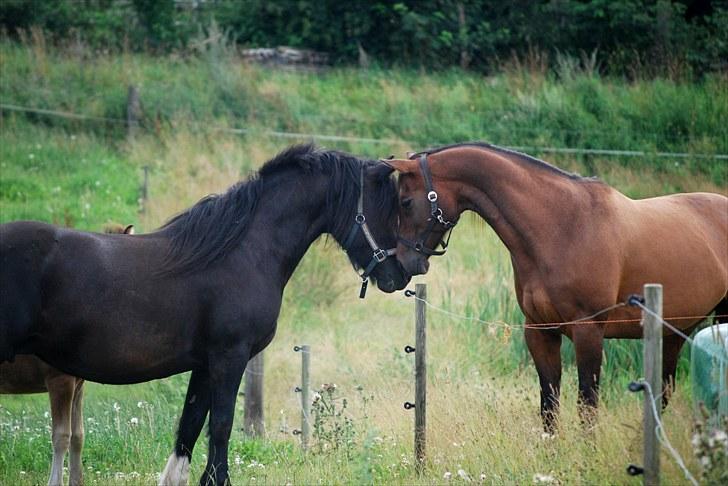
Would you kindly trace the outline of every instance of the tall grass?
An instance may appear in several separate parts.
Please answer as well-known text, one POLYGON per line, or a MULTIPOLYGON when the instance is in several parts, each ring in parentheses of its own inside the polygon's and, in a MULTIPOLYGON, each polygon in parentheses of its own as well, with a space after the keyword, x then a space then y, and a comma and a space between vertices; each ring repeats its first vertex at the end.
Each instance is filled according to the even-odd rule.
MULTIPOLYGON (((128 85, 139 85, 148 129, 157 130, 186 121, 199 130, 207 130, 214 125, 403 140, 409 148, 469 140, 484 140, 503 145, 592 148, 699 153, 728 153, 728 94, 726 76, 715 75, 693 84, 659 80, 628 82, 617 79, 602 80, 593 73, 577 71, 555 77, 517 70, 489 78, 456 70, 428 74, 407 70, 366 70, 338 69, 315 73, 278 71, 255 67, 241 61, 223 46, 201 53, 199 58, 158 58, 130 53, 113 57, 80 57, 71 51, 48 50, 40 38, 23 46, 0 40, 3 81, 0 87, 1 102, 33 107, 68 110, 101 117, 123 118, 128 85)), ((670 162, 651 156, 644 158, 621 158, 618 162, 631 166, 646 166, 683 174, 685 169, 706 173, 719 185, 726 177, 725 164, 707 159, 688 158, 670 162)), ((48 123, 62 123, 66 121, 43 119, 48 123)))
MULTIPOLYGON (((6 113, 0 122, 0 222, 28 217, 95 230, 111 218, 148 232, 207 193, 222 191, 293 141, 261 136, 262 129, 331 133, 395 139, 390 145, 332 143, 328 145, 373 158, 441 142, 482 139, 511 144, 623 144, 618 147, 726 152, 724 79, 714 78, 694 86, 657 82, 624 83, 581 76, 561 81, 515 73, 487 79, 455 71, 424 76, 416 72, 335 70, 317 75, 266 70, 244 65, 230 58, 174 59, 127 55, 113 58, 78 59, 64 52, 48 52, 36 44, 22 48, 4 42, 0 44, 1 102, 70 110, 98 116, 122 116, 127 84, 140 84, 149 131, 129 141, 119 129, 6 113), (149 200, 140 205, 141 166, 149 166, 149 200), (251 127, 247 135, 229 135, 208 129, 214 125, 251 127)), ((474 216, 467 214, 457 228, 447 257, 434 260, 426 280, 432 304, 446 312, 428 309, 429 381, 428 464, 422 477, 415 474, 412 459, 412 416, 401 405, 413 397, 413 359, 401 349, 414 338, 413 300, 371 291, 364 302, 357 298, 358 280, 336 244, 322 240, 313 245, 286 288, 277 336, 266 351, 265 409, 267 433, 263 440, 246 440, 242 434, 242 400, 237 404, 230 456, 234 483, 254 484, 431 483, 472 481, 487 484, 530 484, 538 473, 563 484, 633 482, 622 473, 626 464, 640 461, 640 399, 624 392, 624 383, 639 376, 639 343, 612 340, 605 349, 603 400, 597 429, 589 435, 578 424, 573 349, 566 342, 561 433, 554 439, 541 437, 536 376, 517 327, 523 320, 515 299, 509 255, 492 230, 474 216), (290 431, 299 425, 300 405, 292 387, 298 384, 299 358, 291 348, 298 343, 312 344, 313 383, 336 383, 355 428, 351 446, 303 455, 290 431), (477 320, 515 324, 515 329, 485 325, 477 320)), ((88 384, 85 458, 87 484, 150 484, 168 456, 187 381, 187 374, 146 384, 121 387, 88 384)), ((46 481, 50 455, 46 396, 0 397, 0 484, 38 484, 46 481)), ((635 198, 687 189, 727 192, 725 167, 695 159, 676 166, 657 159, 642 160, 638 169, 608 158, 552 158, 563 168, 594 174, 635 198)), ((693 472, 700 469, 690 450, 690 406, 687 377, 683 371, 675 398, 666 413, 666 430, 693 472)), ((682 476, 670 459, 663 457, 665 483, 680 483, 682 476)), ((193 457, 193 478, 201 473, 206 452, 202 437, 193 457)))

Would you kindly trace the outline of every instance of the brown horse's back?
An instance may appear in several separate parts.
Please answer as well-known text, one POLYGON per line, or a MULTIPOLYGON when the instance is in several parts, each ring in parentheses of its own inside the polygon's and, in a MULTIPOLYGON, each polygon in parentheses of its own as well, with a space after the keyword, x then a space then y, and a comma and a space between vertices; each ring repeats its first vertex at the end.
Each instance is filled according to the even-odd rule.
MULTIPOLYGON (((623 299, 632 293, 640 293, 644 283, 662 283, 664 290, 664 315, 668 317, 706 316, 725 298, 728 291, 728 198, 717 194, 703 193, 689 193, 633 201, 626 199, 620 211, 622 216, 619 230, 624 242, 623 264, 619 298, 623 299)), ((690 328, 701 319, 686 319, 673 323, 684 329, 690 328)))

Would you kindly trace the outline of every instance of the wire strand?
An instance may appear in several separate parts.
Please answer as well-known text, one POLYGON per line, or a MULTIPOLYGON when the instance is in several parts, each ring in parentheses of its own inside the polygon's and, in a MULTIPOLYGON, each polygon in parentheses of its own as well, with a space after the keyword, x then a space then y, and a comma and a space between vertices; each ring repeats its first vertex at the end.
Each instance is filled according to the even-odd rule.
MULTIPOLYGON (((473 316, 464 315, 456 313, 435 305, 426 299, 413 295, 414 298, 423 302, 428 307, 436 311, 457 319, 475 322, 486 325, 507 328, 520 328, 545 330, 556 329, 566 325, 589 324, 600 324, 637 323, 641 321, 641 318, 620 319, 606 320, 592 320, 603 314, 628 305, 626 302, 621 302, 605 308, 598 311, 593 314, 575 320, 562 322, 532 323, 515 324, 502 321, 486 321, 473 316)), ((711 316, 709 315, 703 315, 701 316, 684 316, 670 317, 671 320, 702 320, 711 316)), ((678 334, 685 338, 692 344, 692 340, 678 329, 666 322, 666 326, 678 334)), ((713 317, 728 317, 728 314, 722 315, 716 315, 713 317)), ((639 306, 644 308, 640 303, 639 306)))
POLYGON ((699 486, 697 481, 686 466, 681 456, 674 448, 670 442, 664 429, 663 423, 660 419, 656 404, 656 400, 661 397, 655 397, 649 383, 644 379, 640 381, 644 387, 648 395, 647 399, 650 401, 650 410, 651 410, 656 423, 655 430, 655 434, 661 444, 670 454, 685 476, 691 483, 694 486, 699 486))
MULTIPOLYGON (((614 149, 595 149, 566 147, 514 146, 504 145, 504 148, 521 151, 531 151, 551 153, 606 155, 633 157, 645 157, 652 156, 660 158, 693 158, 723 160, 728 160, 728 154, 714 154, 679 152, 649 152, 638 150, 614 149)), ((201 124, 195 124, 198 129, 202 127, 217 131, 236 134, 261 134, 267 136, 290 139, 305 139, 340 142, 391 145, 402 143, 410 143, 405 140, 361 137, 325 134, 290 132, 270 130, 260 130, 245 128, 211 127, 201 124)), ((99 121, 121 124, 126 124, 127 120, 119 118, 101 117, 56 110, 27 107, 12 104, 0 103, 0 109, 11 111, 33 113, 64 118, 99 121)))

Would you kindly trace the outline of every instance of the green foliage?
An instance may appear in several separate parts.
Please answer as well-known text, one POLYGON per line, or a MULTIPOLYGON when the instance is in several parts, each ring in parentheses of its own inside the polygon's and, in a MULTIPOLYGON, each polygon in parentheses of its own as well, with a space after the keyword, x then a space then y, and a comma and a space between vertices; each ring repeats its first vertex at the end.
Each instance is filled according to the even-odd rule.
MULTIPOLYGON (((453 69, 426 76, 407 70, 367 70, 336 69, 316 74, 275 71, 239 64, 222 41, 215 47, 208 43, 202 59, 193 61, 140 55, 80 59, 33 42, 24 49, 10 42, 0 42, 0 51, 6 66, 0 86, 0 99, 7 103, 51 109, 62 109, 99 117, 124 118, 128 84, 140 85, 145 128, 157 131, 188 124, 196 130, 209 130, 211 126, 247 127, 256 130, 273 130, 403 140, 413 148, 470 140, 483 140, 507 146, 644 150, 648 157, 615 159, 631 168, 647 166, 680 174, 704 173, 721 185, 728 176, 726 164, 710 159, 689 158, 671 160, 650 155, 659 152, 728 153, 728 93, 725 76, 711 75, 695 83, 662 80, 626 82, 618 79, 603 79, 565 59, 557 77, 540 78, 516 71, 487 78, 453 69)), ((69 129, 85 128, 117 140, 125 136, 122 124, 76 121, 28 115, 29 119, 69 129)), ((366 150, 375 153, 381 148, 371 145, 366 150)), ((549 155, 526 149, 535 156, 549 155)))
POLYGON ((728 10, 724 2, 572 0, 548 1, 485 2, 474 0, 416 0, 338 1, 290 0, 271 2, 263 0, 210 0, 205 2, 164 0, 134 0, 130 2, 107 0, 83 0, 83 8, 78 8, 81 0, 28 1, 6 0, 0 4, 0 24, 11 34, 37 26, 49 32, 58 40, 82 38, 95 49, 149 49, 156 51, 186 50, 200 29, 215 21, 242 46, 261 47, 284 45, 327 51, 334 62, 350 64, 357 61, 361 49, 378 62, 386 65, 419 66, 438 68, 460 65, 490 72, 498 68, 499 60, 541 51, 548 55, 557 52, 575 54, 599 51, 603 68, 617 74, 682 76, 720 69, 728 55, 728 10))

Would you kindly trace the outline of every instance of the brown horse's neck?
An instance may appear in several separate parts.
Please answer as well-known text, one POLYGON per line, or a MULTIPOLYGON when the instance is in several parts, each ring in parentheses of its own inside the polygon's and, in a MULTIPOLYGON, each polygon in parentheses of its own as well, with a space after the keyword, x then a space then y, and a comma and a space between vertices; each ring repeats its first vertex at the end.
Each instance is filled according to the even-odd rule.
POLYGON ((456 157, 445 151, 440 158, 437 153, 431 156, 434 177, 438 177, 438 173, 451 182, 456 192, 459 212, 472 210, 479 214, 494 230, 515 258, 523 257, 538 260, 538 252, 556 248, 556 241, 567 232, 571 232, 575 223, 580 217, 584 202, 589 196, 583 182, 552 167, 518 159, 518 155, 503 153, 486 149, 468 147, 457 149, 461 153, 456 157))

